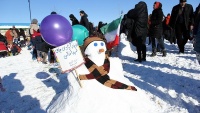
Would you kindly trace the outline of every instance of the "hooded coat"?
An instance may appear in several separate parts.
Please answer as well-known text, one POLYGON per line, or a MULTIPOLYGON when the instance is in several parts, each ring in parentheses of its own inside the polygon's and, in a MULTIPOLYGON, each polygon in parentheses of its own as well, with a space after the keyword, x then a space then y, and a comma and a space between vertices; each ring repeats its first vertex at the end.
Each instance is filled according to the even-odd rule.
POLYGON ((199 15, 200 11, 200 4, 199 4, 194 13, 194 20, 195 20, 193 32, 195 36, 196 35, 198 30, 200 19, 200 13, 199 15))
POLYGON ((196 9, 195 14, 195 20, 194 29, 193 32, 195 36, 196 34, 194 46, 194 50, 199 53, 200 53, 200 3, 199 5, 196 9))
POLYGON ((162 4, 160 2, 156 2, 157 6, 152 12, 152 15, 150 19, 151 22, 150 27, 150 37, 157 38, 161 38, 162 36, 163 30, 163 25, 162 27, 163 22, 162 24, 163 20, 163 16, 164 16, 162 9, 162 4))
POLYGON ((147 33, 148 27, 147 29, 148 21, 148 13, 147 6, 145 2, 139 2, 139 3, 135 5, 135 8, 128 11, 127 16, 129 18, 133 19, 134 21, 134 23, 132 31, 132 36, 131 36, 132 38, 141 37, 148 34, 147 33))
POLYGON ((82 25, 87 28, 88 32, 89 30, 89 22, 87 17, 89 16, 84 12, 82 13, 85 15, 81 16, 80 23, 82 25))
POLYGON ((71 14, 69 15, 71 22, 72 20, 72 26, 78 24, 79 24, 79 22, 73 14, 71 14))
POLYGON ((198 26, 196 37, 195 37, 194 50, 195 51, 199 53, 200 53, 200 23, 198 26))

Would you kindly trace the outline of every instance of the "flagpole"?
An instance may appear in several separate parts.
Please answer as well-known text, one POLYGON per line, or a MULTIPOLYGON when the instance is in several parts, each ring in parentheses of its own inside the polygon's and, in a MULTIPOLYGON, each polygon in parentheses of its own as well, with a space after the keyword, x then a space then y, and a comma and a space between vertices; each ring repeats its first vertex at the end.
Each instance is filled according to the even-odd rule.
POLYGON ((30 4, 30 0, 28 0, 29 4, 29 8, 30 18, 30 22, 31 20, 31 9, 30 4))

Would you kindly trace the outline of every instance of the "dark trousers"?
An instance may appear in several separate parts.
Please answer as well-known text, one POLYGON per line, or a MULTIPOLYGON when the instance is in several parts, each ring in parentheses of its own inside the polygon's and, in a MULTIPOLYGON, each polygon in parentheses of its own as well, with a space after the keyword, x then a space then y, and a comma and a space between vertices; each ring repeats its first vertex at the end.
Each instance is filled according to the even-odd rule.
POLYGON ((55 58, 54 54, 52 50, 50 50, 50 63, 54 63, 55 62, 55 58))
POLYGON ((179 47, 179 52, 184 53, 184 47, 188 40, 190 36, 190 31, 185 28, 187 27, 183 24, 177 24, 175 28, 176 35, 178 47, 179 47))
POLYGON ((151 43, 151 37, 147 37, 149 38, 149 42, 148 45, 152 44, 151 43))
POLYGON ((32 59, 37 58, 37 52, 36 48, 33 48, 32 59))
POLYGON ((38 58, 37 57, 37 53, 36 46, 36 42, 35 38, 32 38, 31 41, 31 43, 33 47, 32 59, 38 58))
POLYGON ((146 41, 146 36, 144 37, 138 37, 136 41, 137 41, 136 43, 137 55, 138 53, 138 58, 139 60, 143 59, 141 58, 146 59, 146 43, 145 45, 146 41), (142 55, 143 55, 143 56, 142 57, 142 55))
POLYGON ((152 42, 152 51, 155 52, 156 52, 157 48, 156 50, 157 46, 155 45, 157 45, 156 43, 156 39, 159 46, 161 49, 161 50, 165 50, 164 41, 162 38, 157 38, 153 37, 151 38, 152 42))

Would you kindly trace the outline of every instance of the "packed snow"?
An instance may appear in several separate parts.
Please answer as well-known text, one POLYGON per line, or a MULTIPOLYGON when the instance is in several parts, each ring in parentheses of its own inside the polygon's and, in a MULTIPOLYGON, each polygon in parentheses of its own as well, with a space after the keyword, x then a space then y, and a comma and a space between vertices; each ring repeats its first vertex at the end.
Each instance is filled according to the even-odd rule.
MULTIPOLYGON (((0 58, 0 74, 3 86, 6 90, 5 92, 0 91, 0 112, 3 113, 47 113, 45 112, 54 113, 200 113, 200 66, 196 59, 195 53, 193 50, 193 46, 191 40, 185 45, 185 54, 178 54, 178 50, 177 45, 171 44, 167 41, 165 41, 165 46, 167 50, 167 57, 162 57, 162 53, 158 53, 156 57, 150 57, 151 51, 151 45, 147 45, 147 61, 140 63, 133 61, 138 57, 134 46, 128 42, 126 38, 121 37, 120 44, 113 52, 111 58, 110 56, 111 68, 110 77, 122 82, 136 87, 137 91, 126 90, 109 88, 99 83, 95 80, 81 80, 82 88, 77 81, 75 72, 65 73, 64 74, 60 73, 58 63, 50 64, 43 64, 32 60, 31 51, 26 48, 23 48, 21 54, 4 58, 0 58)), ((76 70, 81 70, 81 66, 80 68, 76 70)))

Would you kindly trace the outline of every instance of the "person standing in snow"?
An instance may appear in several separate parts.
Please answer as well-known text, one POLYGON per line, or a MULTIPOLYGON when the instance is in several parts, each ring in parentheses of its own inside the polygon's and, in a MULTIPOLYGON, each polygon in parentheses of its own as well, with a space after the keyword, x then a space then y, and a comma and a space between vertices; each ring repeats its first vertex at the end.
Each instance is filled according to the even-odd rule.
POLYGON ((170 28, 169 23, 171 15, 168 13, 163 22, 163 33, 164 39, 168 40, 172 45, 172 43, 176 44, 176 38, 175 38, 173 29, 171 29, 171 26, 170 28))
POLYGON ((141 1, 137 4, 136 4, 134 9, 129 10, 127 14, 127 17, 133 19, 134 21, 134 26, 133 26, 131 35, 132 39, 132 44, 133 42, 136 46, 137 51, 138 55, 138 58, 134 61, 143 62, 141 61, 146 61, 146 41, 148 26, 147 27, 148 23, 148 12, 146 3, 141 1))
POLYGON ((147 36, 149 39, 148 45, 152 44, 151 43, 151 38, 149 34, 150 34, 149 30, 151 22, 151 20, 150 22, 151 16, 153 14, 149 14, 148 19, 148 23, 147 27, 148 25, 147 29, 148 28, 147 32, 148 30, 147 35, 147 36))
POLYGON ((153 9, 152 14, 150 21, 151 19, 150 30, 150 34, 152 41, 152 54, 149 56, 153 57, 156 56, 157 49, 156 48, 156 39, 157 41, 157 42, 159 45, 163 54, 162 56, 164 57, 166 56, 166 52, 164 44, 164 40, 162 39, 163 29, 162 22, 163 24, 163 17, 164 15, 162 9, 162 4, 159 2, 155 2, 153 6, 154 11, 153 9))
POLYGON ((200 3, 196 9, 194 15, 195 13, 195 20, 193 33, 194 37, 193 35, 194 39, 194 51, 196 51, 196 55, 197 59, 199 62, 200 65, 200 3))
POLYGON ((76 17, 72 14, 70 14, 69 17, 72 22, 72 26, 75 25, 79 24, 79 22, 76 17))
POLYGON ((37 57, 37 51, 35 47, 36 42, 35 44, 35 38, 38 34, 38 32, 37 32, 39 28, 38 24, 38 20, 36 19, 32 19, 32 21, 30 27, 31 43, 33 48, 32 57, 32 58, 34 61, 37 57))
POLYGON ((39 28, 38 31, 39 35, 35 37, 35 42, 36 42, 35 46, 36 44, 37 56, 37 61, 40 62, 40 60, 43 64, 47 64, 47 60, 48 52, 51 46, 49 44, 45 42, 40 33, 39 28))
POLYGON ((134 26, 134 20, 132 18, 128 18, 126 13, 125 15, 124 13, 124 15, 121 22, 120 29, 120 34, 123 33, 125 33, 127 37, 127 40, 134 45, 135 46, 137 46, 133 43, 132 43, 132 39, 131 36, 132 30, 134 26))
POLYGON ((91 34, 90 30, 89 25, 88 15, 82 10, 80 12, 81 19, 80 20, 80 25, 84 26, 89 32, 89 34, 91 34))
POLYGON ((175 34, 177 39, 178 49, 179 47, 179 53, 184 53, 184 47, 188 40, 189 38, 190 40, 190 34, 193 29, 194 22, 194 18, 193 9, 192 5, 185 3, 188 1, 186 0, 180 0, 180 4, 177 5, 173 7, 171 14, 171 16, 169 24, 171 28, 175 30, 175 34))

